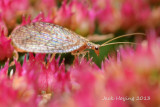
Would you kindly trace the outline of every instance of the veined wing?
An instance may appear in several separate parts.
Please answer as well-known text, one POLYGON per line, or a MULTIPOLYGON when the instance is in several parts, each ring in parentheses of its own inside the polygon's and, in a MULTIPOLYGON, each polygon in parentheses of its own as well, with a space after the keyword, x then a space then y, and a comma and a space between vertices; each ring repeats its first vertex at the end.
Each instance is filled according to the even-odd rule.
POLYGON ((23 26, 15 30, 11 35, 12 40, 15 46, 19 48, 28 52, 45 53, 61 53, 70 52, 79 48, 83 45, 84 45, 83 39, 73 32, 67 29, 60 26, 48 23, 40 22, 35 22, 37 23, 32 23, 25 26, 23 26))

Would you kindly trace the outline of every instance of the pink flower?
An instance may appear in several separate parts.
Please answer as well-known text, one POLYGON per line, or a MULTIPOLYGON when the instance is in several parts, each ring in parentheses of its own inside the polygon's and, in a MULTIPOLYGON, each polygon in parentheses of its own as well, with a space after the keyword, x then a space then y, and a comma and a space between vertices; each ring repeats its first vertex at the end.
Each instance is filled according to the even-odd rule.
POLYGON ((37 6, 39 10, 45 12, 46 13, 50 12, 54 11, 52 12, 56 11, 57 7, 56 2, 57 4, 56 0, 40 0, 40 2, 38 2, 34 1, 36 5, 36 8, 37 6))
POLYGON ((50 12, 46 18, 43 12, 42 14, 41 12, 33 19, 31 19, 31 15, 30 14, 27 18, 24 16, 22 16, 22 23, 14 28, 14 30, 20 27, 28 24, 32 22, 42 22, 53 23, 53 17, 52 19, 50 12))
POLYGON ((28 80, 24 77, 19 76, 15 75, 10 78, 8 76, 8 64, 7 62, 4 68, 0 70, 0 85, 1 89, 0 94, 0 100, 1 104, 0 105, 1 107, 14 106, 23 107, 21 106, 25 107, 29 106, 34 107, 32 106, 37 107, 38 105, 38 99, 41 99, 37 96, 36 95, 36 89, 35 91, 33 83, 26 81, 28 80))
POLYGON ((97 10, 97 15, 96 15, 98 20, 99 30, 103 33, 112 32, 116 32, 114 31, 118 30, 121 25, 121 16, 118 9, 116 9, 113 5, 110 0, 106 0, 106 4, 105 4, 106 6, 104 8, 97 10))
POLYGON ((133 1, 127 0, 125 0, 122 4, 121 15, 122 13, 123 24, 124 28, 127 28, 128 30, 128 27, 133 28, 136 26, 143 26, 147 27, 149 23, 148 22, 150 18, 151 12, 151 10, 148 4, 145 0, 137 0, 139 1, 135 0, 133 1))
POLYGON ((70 72, 66 72, 65 70, 65 66, 63 61, 59 66, 59 63, 60 57, 56 60, 57 59, 53 59, 51 63, 49 63, 47 67, 43 67, 43 71, 40 73, 38 81, 39 90, 43 91, 52 92, 50 93, 54 92, 56 94, 54 95, 62 94, 64 92, 70 91, 71 89, 70 76, 70 72))
POLYGON ((85 35, 92 34, 94 32, 95 26, 95 17, 96 15, 93 9, 89 9, 89 7, 88 7, 82 3, 77 1, 72 1, 70 5, 73 13, 71 23, 71 29, 75 30, 78 33, 85 36, 85 35))
MULTIPOLYGON (((160 65, 159 64, 159 58, 158 54, 160 53, 160 45, 159 38, 156 39, 154 31, 151 30, 150 34, 148 34, 149 38, 149 40, 139 45, 135 51, 131 48, 129 47, 120 49, 120 59, 116 60, 115 58, 110 60, 110 59, 103 64, 102 67, 105 73, 106 79, 106 91, 110 93, 110 95, 115 97, 120 96, 125 98, 126 96, 130 98, 134 98, 135 101, 133 103, 130 99, 125 105, 128 106, 131 104, 139 106, 137 105, 145 105, 143 106, 159 105, 160 98, 158 96, 157 90, 160 90, 159 85, 158 87, 159 82, 157 77, 159 74, 160 65), (137 100, 140 96, 144 99, 141 101, 137 101, 137 100)), ((120 101, 112 103, 114 105, 117 103, 119 106, 119 103, 124 103, 121 99, 120 101)))
POLYGON ((51 15, 49 13, 47 17, 45 17, 44 13, 41 13, 41 12, 32 20, 31 21, 31 16, 29 16, 26 20, 24 16, 22 18, 22 22, 21 26, 28 24, 32 22, 40 22, 38 21, 44 22, 53 23, 53 19, 49 16, 51 15))
POLYGON ((104 87, 101 85, 104 85, 102 81, 102 83, 99 81, 104 80, 101 78, 102 74, 101 70, 90 60, 91 61, 87 61, 87 60, 82 58, 81 60, 79 59, 75 59, 74 64, 67 72, 70 72, 71 84, 72 89, 70 93, 62 94, 53 98, 49 104, 50 107, 55 106, 68 106, 73 107, 77 105, 79 107, 94 107, 99 106, 104 107, 109 104, 106 103, 102 103, 101 100, 101 99, 103 95, 105 90, 104 90, 99 87, 104 87), (99 92, 100 90, 101 92, 101 93, 99 92))
MULTIPOLYGON (((22 66, 17 61, 15 65, 16 65, 15 74, 9 79, 7 75, 8 67, 8 62, 0 71, 0 80, 4 81, 0 83, 2 89, 6 95, 6 98, 2 99, 0 95, 0 100, 3 101, 3 106, 8 105, 11 103, 15 105, 32 104, 44 106, 68 106, 73 107, 76 105, 80 107, 93 107, 99 106, 103 107, 110 106, 115 106, 127 107, 131 105, 136 106, 144 105, 143 106, 159 105, 160 99, 158 93, 160 89, 158 85, 160 80, 158 79, 160 66, 159 56, 160 52, 160 43, 158 37, 156 40, 156 34, 152 29, 148 35, 149 40, 141 44, 134 51, 131 47, 121 48, 117 55, 117 59, 115 56, 110 57, 104 61, 101 68, 98 68, 96 64, 93 63, 91 59, 88 62, 85 58, 79 59, 75 59, 73 65, 66 70, 65 69, 65 65, 63 61, 59 64, 60 57, 57 59, 53 59, 52 62, 46 64, 44 54, 36 54, 34 57, 33 54, 29 54, 29 59, 25 58, 22 66), (105 100, 105 97, 110 98, 112 97, 116 100, 105 100), (143 100, 135 100, 143 96, 143 100), (12 96, 7 101, 8 96, 12 96), (19 95, 22 97, 17 97, 19 95), (9 86, 7 84, 8 82, 9 86)), ((46 59, 49 60, 50 56, 46 59)), ((0 93, 1 96, 4 93, 0 93)))
POLYGON ((7 58, 11 58, 13 53, 13 48, 11 44, 11 40, 9 40, 7 39, 9 38, 5 37, 3 29, 0 35, 0 51, 1 49, 0 54, 0 61, 5 60, 7 58))
POLYGON ((109 0, 91 0, 92 6, 92 7, 98 11, 103 9, 106 8, 109 0))
POLYGON ((68 4, 64 1, 62 5, 58 11, 57 12, 55 16, 55 23, 63 26, 71 28, 71 29, 80 34, 84 36, 85 36, 94 32, 95 26, 95 12, 91 9, 89 9, 89 7, 85 5, 84 4, 84 3, 77 1, 72 1, 68 4))
POLYGON ((88 62, 84 59, 81 60, 75 60, 75 62, 74 66, 70 69, 71 75, 72 87, 74 87, 75 93, 74 91, 73 100, 75 101, 76 105, 79 105, 79 107, 91 107, 96 106, 94 105, 98 102, 96 102, 96 98, 95 98, 96 96, 94 88, 97 87, 95 85, 96 79, 96 75, 95 77, 96 72, 98 72, 101 70, 93 63, 92 65, 91 61, 88 61, 88 62), (88 66, 89 65, 91 66, 88 66))
POLYGON ((61 93, 65 92, 70 90, 70 74, 69 72, 65 72, 65 67, 63 63, 60 66, 59 64, 59 60, 53 59, 52 62, 47 65, 46 65, 44 61, 45 55, 40 54, 36 54, 35 58, 31 53, 28 62, 25 57, 25 59, 22 66, 18 63, 16 63, 16 71, 20 76, 24 76, 29 80, 34 81, 36 88, 37 86, 37 91, 41 92, 40 93, 44 91, 48 93, 55 93, 55 95, 61 93))
POLYGON ((63 2, 62 6, 60 8, 57 12, 55 18, 55 20, 54 20, 56 24, 66 27, 70 27, 71 22, 71 18, 73 14, 72 13, 71 6, 69 6, 65 3, 67 2, 63 2))
MULTIPOLYGON (((159 29, 160 8, 153 3, 158 3, 158 1, 154 0, 152 5, 148 4, 152 1, 139 0, 121 0, 117 1, 107 0, 90 0, 92 1, 84 0, 59 1, 49 0, 33 1, 21 0, 0 0, 0 61, 6 61, 4 67, 0 67, 0 105, 4 107, 12 106, 25 107, 31 106, 38 107, 36 106, 49 107, 76 107, 74 106, 83 107, 110 107, 149 106, 160 106, 160 98, 159 94, 160 90, 159 86, 160 82, 159 79, 160 75, 160 38, 157 37, 159 29), (114 33, 124 28, 126 32, 134 30, 138 28, 144 28, 141 30, 145 30, 151 27, 154 28, 147 32, 147 40, 143 41, 134 48, 130 46, 122 47, 117 51, 117 54, 110 54, 102 63, 101 67, 98 67, 90 58, 88 62, 86 58, 75 58, 72 65, 66 64, 65 65, 64 60, 60 63, 60 57, 54 59, 49 63, 50 55, 40 54, 35 53, 35 55, 31 53, 22 60, 23 65, 19 61, 15 61, 15 69, 12 69, 9 65, 9 61, 5 59, 13 57, 13 48, 11 44, 11 40, 7 39, 8 30, 9 28, 9 33, 18 22, 23 13, 22 22, 15 29, 30 23, 39 21, 53 23, 69 28, 80 34, 85 36, 92 33, 98 32, 105 33, 112 32, 114 33), (40 9, 42 11, 35 18, 31 19, 31 16, 35 16, 40 9), (23 16, 28 16, 27 18, 23 16)), ((25 54, 20 54, 20 61, 22 57, 25 54)), ((0 66, 4 65, 0 63, 0 66)))
POLYGON ((3 29, 4 32, 4 35, 7 35, 8 34, 8 30, 6 25, 2 18, 1 13, 0 15, 0 31, 1 33, 3 29))
MULTIPOLYGON (((160 22, 159 20, 160 18, 160 7, 158 7, 153 9, 152 10, 151 17, 149 21, 150 22, 150 26, 152 26, 156 27, 156 29, 160 27, 158 27, 160 22)), ((159 34, 160 34, 160 33, 159 32, 159 34)))
POLYGON ((0 12, 1 10, 2 17, 9 27, 11 28, 15 26, 17 18, 23 14, 25 13, 28 8, 29 4, 28 0, 1 0, 0 3, 0 12))

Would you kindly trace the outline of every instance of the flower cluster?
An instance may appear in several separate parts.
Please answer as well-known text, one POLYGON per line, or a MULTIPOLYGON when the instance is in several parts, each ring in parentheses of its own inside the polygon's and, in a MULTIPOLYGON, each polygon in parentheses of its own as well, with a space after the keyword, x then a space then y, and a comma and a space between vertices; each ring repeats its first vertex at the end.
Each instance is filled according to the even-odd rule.
POLYGON ((159 22, 160 14, 160 8, 156 4, 160 3, 159 2, 158 0, 151 1, 141 0, 133 0, 135 1, 127 0, 119 0, 115 1, 109 0, 71 0, 67 2, 67 0, 62 1, 50 0, 41 0, 37 1, 29 0, 31 1, 25 0, 1 0, 0 3, 0 13, 3 19, 9 28, 13 30, 16 25, 17 21, 21 20, 21 15, 25 14, 26 15, 30 15, 34 16, 37 15, 37 11, 41 11, 45 13, 45 14, 53 23, 61 25, 69 28, 84 36, 94 33, 94 32, 97 26, 99 30, 99 31, 103 33, 115 32, 122 29, 132 32, 137 30, 139 29, 143 29, 143 30, 154 27, 159 28, 159 26, 160 20, 159 22))
POLYGON ((136 51, 129 47, 120 49, 117 59, 113 58, 110 59, 105 61, 102 67, 105 72, 106 80, 106 91, 111 95, 117 97, 121 96, 123 98, 134 98, 127 101, 126 99, 125 100, 124 102, 120 102, 119 100, 114 102, 113 105, 124 106, 130 106, 128 105, 136 106, 141 106, 139 105, 148 106, 158 106, 160 101, 160 99, 158 95, 158 90, 160 90, 159 85, 159 73, 160 69, 159 60, 158 54, 160 53, 160 48, 159 50, 160 42, 158 38, 157 41, 154 34, 152 34, 153 37, 148 38, 152 40, 148 41, 144 41, 141 45, 137 47, 136 51))
POLYGON ((160 2, 157 0, 115 0, 117 1, 109 0, 66 0, 62 1, 56 0, 0 0, 0 107, 6 107, 10 106, 21 107, 67 107, 65 106, 72 107, 114 107, 118 106, 123 107, 156 106, 154 107, 160 106, 160 99, 159 94, 160 88, 159 84, 160 84, 160 38, 158 37, 160 33, 160 7, 156 5, 160 2), (54 58, 50 62, 50 55, 29 53, 29 56, 26 55, 22 61, 23 53, 21 56, 22 65, 19 61, 15 60, 15 66, 10 67, 10 60, 6 59, 13 59, 14 54, 13 53, 14 49, 11 43, 11 39, 8 38, 11 31, 29 23, 38 21, 53 23, 69 28, 84 36, 95 33, 107 33, 111 32, 116 33, 122 30, 126 32, 132 32, 140 30, 147 31, 147 37, 148 39, 141 42, 137 45, 135 49, 129 46, 120 48, 115 56, 108 56, 102 63, 100 67, 99 67, 89 58, 88 62, 86 58, 75 58, 71 65, 63 63, 65 60, 60 61, 60 57, 54 58), (35 17, 32 21, 31 17, 35 17))
POLYGON ((21 17, 21 15, 25 14, 28 10, 27 10, 29 7, 29 1, 27 0, 1 0, 0 3, 0 14, 5 22, 6 22, 9 28, 11 28, 15 27, 15 26, 17 23, 17 19, 21 17))
POLYGON ((14 50, 12 45, 11 44, 11 40, 7 40, 9 39, 4 35, 4 31, 3 29, 0 33, 0 61, 5 60, 7 58, 11 58, 13 53, 13 49, 14 50))
POLYGON ((54 4, 56 3, 51 3, 50 8, 54 8, 52 12, 53 16, 54 23, 70 28, 80 34, 85 36, 86 35, 94 33, 97 24, 98 26, 99 31, 103 33, 114 32, 121 29, 127 30, 131 32, 135 31, 141 28, 146 29, 146 28, 155 27, 159 27, 159 25, 160 21, 158 20, 160 17, 160 9, 154 5, 151 5, 156 8, 150 8, 150 2, 145 0, 136 1, 138 0, 133 1, 127 0, 120 1, 104 0, 86 0, 80 1, 76 0, 70 1, 67 4, 66 0, 65 1, 60 4, 62 4, 60 8, 59 8, 54 4))
POLYGON ((131 47, 122 48, 118 51, 117 58, 113 57, 110 57, 103 62, 100 69, 92 60, 87 61, 85 58, 79 59, 75 59, 73 65, 67 68, 64 63, 64 59, 60 64, 60 56, 56 60, 55 58, 50 62, 48 62, 50 58, 50 54, 47 58, 44 54, 38 54, 34 55, 30 53, 29 58, 25 57, 22 65, 16 61, 15 63, 16 69, 10 71, 10 76, 8 76, 8 70, 9 66, 7 61, 6 64, 0 71, 0 83, 1 89, 0 96, 0 100, 2 106, 8 106, 12 105, 21 106, 44 106, 53 107, 51 106, 61 107, 65 106, 73 107, 77 106, 82 107, 86 106, 93 107, 119 106, 123 107, 136 106, 160 106, 159 90, 160 91, 159 85, 160 61, 159 57, 160 51, 160 41, 155 36, 152 30, 149 37, 149 41, 145 41, 140 44, 134 51, 131 47), (46 58, 47 64, 45 61, 46 58))

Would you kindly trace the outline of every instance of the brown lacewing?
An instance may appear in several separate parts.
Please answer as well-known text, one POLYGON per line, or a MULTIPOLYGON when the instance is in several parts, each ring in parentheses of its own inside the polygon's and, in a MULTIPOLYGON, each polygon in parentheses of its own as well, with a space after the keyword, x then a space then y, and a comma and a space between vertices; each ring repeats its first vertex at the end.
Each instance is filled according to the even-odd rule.
POLYGON ((20 27, 15 30, 11 33, 11 36, 12 42, 17 52, 25 52, 44 53, 67 53, 69 52, 74 53, 78 52, 80 53, 84 51, 86 49, 93 49, 98 56, 99 54, 99 48, 103 46, 114 44, 123 43, 133 43, 131 42, 122 42, 108 43, 116 39, 127 36, 138 34, 145 35, 142 33, 134 33, 120 36, 112 39, 108 41, 101 45, 97 44, 95 44, 91 42, 85 38, 68 29, 54 24, 42 22, 34 22, 20 27))

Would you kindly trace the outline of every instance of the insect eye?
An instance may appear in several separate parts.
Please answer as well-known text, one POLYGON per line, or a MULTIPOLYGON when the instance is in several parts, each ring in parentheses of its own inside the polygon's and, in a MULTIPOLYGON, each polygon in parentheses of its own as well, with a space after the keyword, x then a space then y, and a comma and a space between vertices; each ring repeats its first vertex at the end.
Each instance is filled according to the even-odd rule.
POLYGON ((98 50, 100 48, 96 47, 95 46, 95 50, 98 50))

